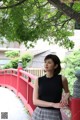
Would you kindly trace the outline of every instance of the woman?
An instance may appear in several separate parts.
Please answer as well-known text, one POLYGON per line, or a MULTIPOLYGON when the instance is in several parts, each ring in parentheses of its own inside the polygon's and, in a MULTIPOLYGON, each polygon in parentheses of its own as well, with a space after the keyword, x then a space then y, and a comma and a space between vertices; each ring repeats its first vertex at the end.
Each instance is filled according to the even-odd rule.
POLYGON ((62 117, 60 112, 60 108, 64 107, 68 104, 69 92, 67 79, 63 76, 59 74, 61 70, 60 62, 59 58, 55 55, 50 54, 46 56, 44 60, 45 63, 44 64, 45 69, 46 73, 47 74, 43 76, 38 78, 39 79, 35 80, 34 86, 33 97, 33 104, 37 106, 32 115, 32 119, 30 120, 62 120, 62 117), (62 99, 62 94, 64 88, 65 95, 62 99))

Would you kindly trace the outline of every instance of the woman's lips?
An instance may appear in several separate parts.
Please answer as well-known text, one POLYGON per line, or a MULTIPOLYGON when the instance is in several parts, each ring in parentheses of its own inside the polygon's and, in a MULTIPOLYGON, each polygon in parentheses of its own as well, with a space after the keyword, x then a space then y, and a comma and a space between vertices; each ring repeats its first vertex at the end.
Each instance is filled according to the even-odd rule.
POLYGON ((48 67, 44 67, 47 69, 48 69, 48 67))

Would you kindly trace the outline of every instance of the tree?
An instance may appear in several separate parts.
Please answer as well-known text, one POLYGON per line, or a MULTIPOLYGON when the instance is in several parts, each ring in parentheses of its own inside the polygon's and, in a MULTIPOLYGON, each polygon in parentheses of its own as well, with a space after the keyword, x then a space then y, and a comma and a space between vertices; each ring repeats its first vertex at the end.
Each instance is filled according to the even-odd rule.
POLYGON ((62 3, 58 0, 54 1, 56 0, 35 0, 1 0, 2 2, 2 6, 1 4, 0 9, 2 9, 0 13, 0 35, 1 37, 5 37, 8 41, 18 41, 19 43, 23 42, 28 46, 33 46, 36 41, 40 38, 44 38, 42 39, 45 40, 49 41, 49 43, 53 43, 55 40, 55 43, 59 43, 58 44, 67 48, 73 48, 74 44, 73 42, 69 40, 68 36, 69 36, 73 35, 73 31, 75 22, 76 19, 77 23, 79 21, 79 17, 76 17, 77 14, 79 16, 80 7, 79 3, 75 3, 71 4, 67 3, 62 3), (54 41, 50 38, 53 38, 54 36, 54 41), (53 5, 56 5, 56 7, 51 6, 53 5), (51 3, 52 5, 48 4, 51 3), (68 13, 69 12, 71 13, 68 13))
POLYGON ((47 0, 53 5, 54 5, 61 11, 72 19, 73 19, 79 23, 80 23, 80 1, 78 0, 77 1, 76 3, 76 0, 72 0, 68 1, 70 0, 65 0, 65 3, 64 0, 47 0), (76 5, 77 5, 77 6, 76 7, 76 5))
POLYGON ((64 68, 62 73, 67 77, 68 81, 71 94, 73 94, 73 86, 74 82, 77 78, 76 79, 75 72, 78 70, 80 70, 80 61, 79 63, 80 59, 80 49, 75 51, 74 51, 70 54, 67 56, 66 57, 64 60, 65 66, 66 64, 65 68, 64 68), (64 71, 64 69, 65 69, 65 70, 64 71))

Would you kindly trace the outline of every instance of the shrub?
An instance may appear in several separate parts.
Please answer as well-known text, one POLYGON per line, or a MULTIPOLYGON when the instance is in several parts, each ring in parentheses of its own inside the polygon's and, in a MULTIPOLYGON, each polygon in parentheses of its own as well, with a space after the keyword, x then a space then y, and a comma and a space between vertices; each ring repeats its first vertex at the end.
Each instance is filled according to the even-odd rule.
POLYGON ((32 55, 28 53, 26 53, 21 56, 19 56, 19 51, 8 51, 4 54, 6 54, 6 56, 10 58, 10 62, 8 64, 4 65, 3 69, 4 67, 4 69, 11 68, 17 68, 18 67, 18 63, 20 59, 22 62, 22 67, 25 68, 32 59, 32 55))
POLYGON ((9 57, 11 59, 19 56, 19 51, 7 51, 6 53, 5 51, 5 56, 9 57))
POLYGON ((10 62, 12 66, 12 68, 16 68, 14 69, 18 68, 18 64, 19 58, 16 58, 10 61, 10 62))
POLYGON ((25 68, 32 59, 32 55, 27 53, 26 53, 21 56, 21 57, 23 68, 25 68))
POLYGON ((65 65, 66 65, 64 70, 62 72, 64 75, 65 76, 67 77, 69 85, 71 96, 73 93, 73 86, 74 82, 77 78, 76 79, 75 74, 76 70, 79 70, 80 68, 80 49, 75 51, 74 51, 64 59, 64 61, 65 65))
POLYGON ((7 63, 7 64, 3 66, 3 70, 4 69, 12 68, 12 64, 11 63, 7 63))

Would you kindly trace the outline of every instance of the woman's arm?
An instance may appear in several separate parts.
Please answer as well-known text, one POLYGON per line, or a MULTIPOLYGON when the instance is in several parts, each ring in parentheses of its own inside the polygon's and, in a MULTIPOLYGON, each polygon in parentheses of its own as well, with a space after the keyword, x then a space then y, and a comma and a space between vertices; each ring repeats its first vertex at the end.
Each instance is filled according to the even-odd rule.
POLYGON ((62 76, 62 81, 64 92, 64 94, 62 100, 65 102, 67 102, 69 97, 70 97, 70 94, 68 86, 68 82, 66 77, 62 76))
POLYGON ((61 103, 57 103, 49 102, 41 100, 38 99, 38 79, 36 79, 34 83, 33 97, 33 104, 37 106, 46 107, 50 107, 61 108, 62 106, 62 104, 61 103))
POLYGON ((67 78, 62 76, 62 80, 63 88, 65 93, 65 97, 68 98, 69 98, 70 94, 68 86, 68 83, 67 78))

